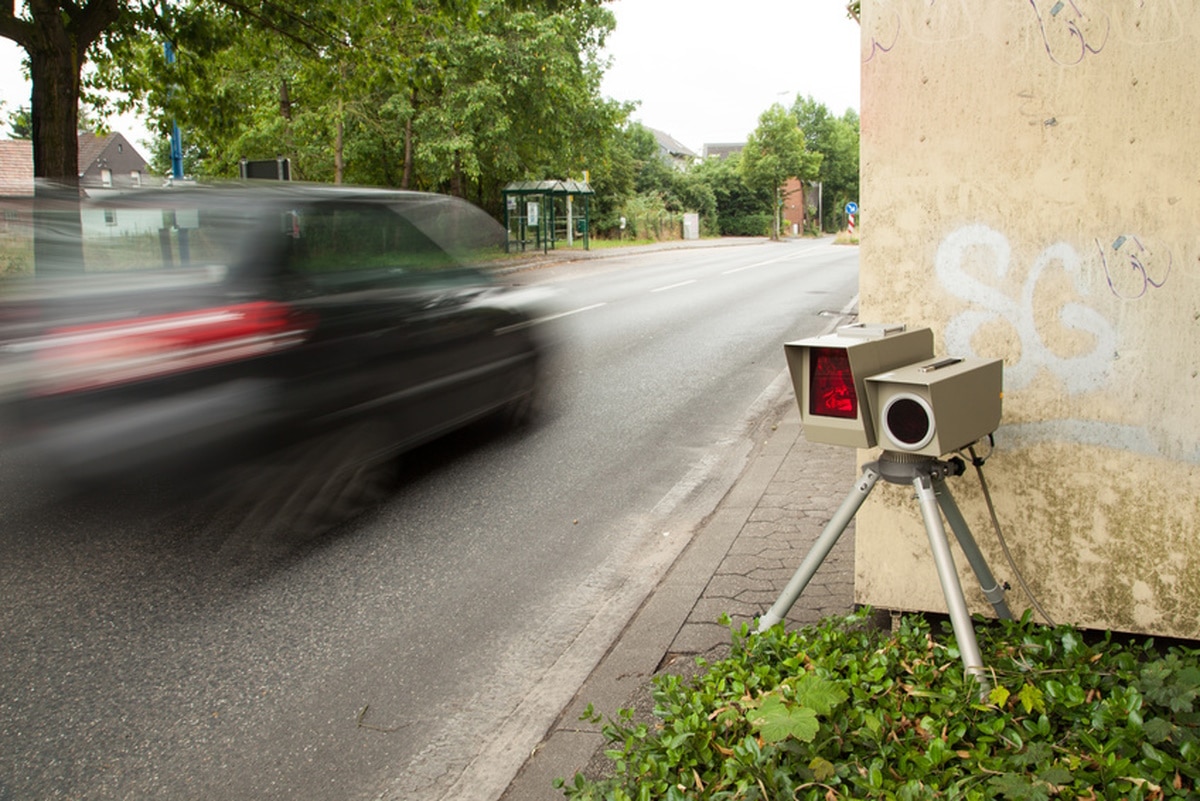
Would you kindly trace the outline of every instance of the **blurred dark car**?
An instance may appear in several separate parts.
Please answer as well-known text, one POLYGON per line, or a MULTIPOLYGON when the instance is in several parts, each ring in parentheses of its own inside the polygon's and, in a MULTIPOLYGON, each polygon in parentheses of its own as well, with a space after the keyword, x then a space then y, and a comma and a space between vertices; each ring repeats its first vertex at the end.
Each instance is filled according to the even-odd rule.
POLYGON ((307 527, 345 515, 378 483, 377 468, 395 455, 491 414, 522 421, 538 388, 542 349, 531 324, 539 298, 531 291, 503 287, 471 262, 494 254, 504 230, 481 210, 452 197, 408 192, 283 184, 267 186, 194 187, 141 191, 83 200, 76 227, 72 203, 60 227, 43 211, 37 275, 0 283, 0 391, 3 395, 4 447, 29 454, 59 477, 90 482, 144 475, 174 475, 188 480, 241 474, 234 487, 275 526, 307 527), (268 485, 256 485, 267 465, 275 469, 268 485))

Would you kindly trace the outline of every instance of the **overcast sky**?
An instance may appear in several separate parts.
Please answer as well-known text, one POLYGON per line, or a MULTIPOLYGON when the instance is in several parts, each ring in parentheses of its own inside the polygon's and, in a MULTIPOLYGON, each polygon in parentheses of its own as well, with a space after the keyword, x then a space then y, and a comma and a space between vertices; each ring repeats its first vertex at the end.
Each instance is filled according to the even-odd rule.
POLYGON ((633 118, 669 134, 699 154, 704 143, 742 142, 757 125, 758 117, 776 101, 789 107, 797 94, 813 97, 838 117, 849 108, 859 109, 860 65, 859 25, 846 17, 846 0, 616 0, 610 3, 618 24, 606 47, 613 60, 603 84, 603 93, 617 100, 642 100, 633 118))
MULTIPOLYGON (((602 86, 603 94, 618 100, 642 102, 632 118, 668 133, 699 154, 704 143, 741 142, 756 126, 759 115, 777 101, 788 107, 797 94, 811 96, 839 117, 848 108, 859 109, 860 57, 859 26, 846 17, 845 0, 611 0, 610 5, 618 24, 605 49, 613 59, 602 86)), ((6 123, 9 112, 29 103, 29 87, 20 74, 21 51, 9 40, 0 38, 0 101, 4 102, 0 123, 6 123)), ((135 119, 110 121, 110 125, 141 146, 146 131, 135 119)), ((7 137, 7 124, 0 131, 7 137)))

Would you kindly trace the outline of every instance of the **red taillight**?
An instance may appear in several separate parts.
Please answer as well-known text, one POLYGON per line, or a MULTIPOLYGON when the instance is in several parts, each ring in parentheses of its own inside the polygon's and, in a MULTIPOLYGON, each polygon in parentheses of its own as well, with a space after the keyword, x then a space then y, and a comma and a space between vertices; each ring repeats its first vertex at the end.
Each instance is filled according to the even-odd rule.
POLYGON ((853 419, 858 416, 857 397, 854 380, 846 350, 841 348, 825 348, 817 347, 810 350, 809 412, 814 415, 853 419))
POLYGON ((273 351, 301 342, 311 327, 305 319, 285 304, 262 301, 169 314, 63 327, 54 330, 32 345, 38 361, 37 372, 41 395, 101 387, 248 358, 273 351))

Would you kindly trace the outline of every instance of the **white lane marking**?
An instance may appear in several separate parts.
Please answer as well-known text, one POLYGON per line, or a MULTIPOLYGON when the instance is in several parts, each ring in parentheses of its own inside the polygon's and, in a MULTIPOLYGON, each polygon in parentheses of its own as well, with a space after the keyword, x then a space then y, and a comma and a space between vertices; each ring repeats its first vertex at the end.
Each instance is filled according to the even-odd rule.
POLYGON ((698 279, 693 279, 665 286, 650 290, 651 293, 661 292, 685 286, 691 284, 696 283, 698 279))
POLYGON ((734 274, 743 271, 806 257, 820 252, 820 249, 814 247, 799 253, 788 254, 788 255, 755 263, 748 265, 723 271, 722 274, 727 275, 734 274))
POLYGON ((495 333, 498 335, 567 317, 573 315, 605 306, 606 302, 598 303, 568 311, 549 315, 529 320, 495 329, 495 333))

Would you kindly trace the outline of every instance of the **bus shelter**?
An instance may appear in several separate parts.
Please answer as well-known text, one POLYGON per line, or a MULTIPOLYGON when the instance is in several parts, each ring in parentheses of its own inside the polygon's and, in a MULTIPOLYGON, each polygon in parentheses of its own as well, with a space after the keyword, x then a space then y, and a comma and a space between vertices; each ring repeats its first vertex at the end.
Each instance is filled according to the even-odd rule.
POLYGON ((555 248, 558 242, 565 242, 568 247, 574 246, 576 239, 581 239, 585 250, 590 248, 589 199, 594 192, 586 181, 565 180, 513 181, 502 190, 505 208, 506 252, 525 251, 531 247, 548 251, 555 248))

